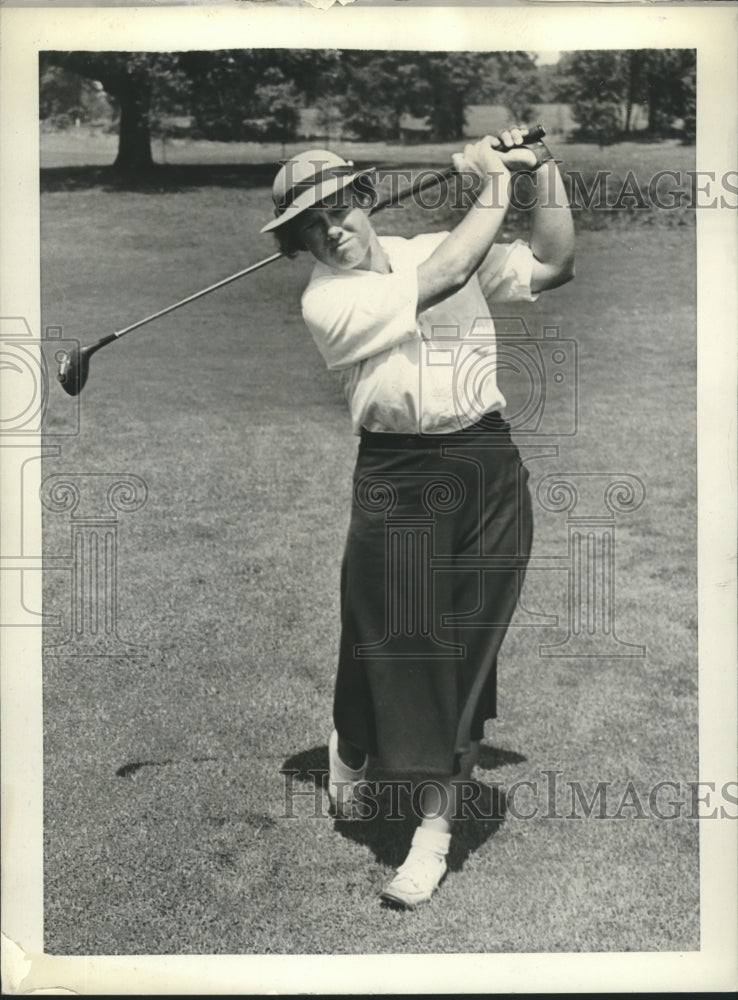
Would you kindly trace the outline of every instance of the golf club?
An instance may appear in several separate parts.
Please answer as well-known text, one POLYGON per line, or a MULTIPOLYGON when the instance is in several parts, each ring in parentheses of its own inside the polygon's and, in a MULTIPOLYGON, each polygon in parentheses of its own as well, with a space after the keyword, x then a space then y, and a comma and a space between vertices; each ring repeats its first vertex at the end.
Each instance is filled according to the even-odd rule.
POLYGON ((84 347, 76 347, 65 355, 60 364, 57 377, 65 391, 71 395, 79 394, 87 381, 91 356, 97 351, 128 333, 240 278, 272 263, 284 255, 280 252, 276 252, 268 257, 205 288, 112 334, 105 336, 95 343, 84 347))
MULTIPOLYGON (((209 286, 120 330, 105 336, 93 344, 73 349, 64 356, 60 363, 57 377, 66 393, 72 396, 78 395, 86 383, 89 375, 90 359, 95 352, 140 327, 264 267, 285 256, 280 252, 276 253, 209 286)), ((371 209, 371 214, 407 198, 418 194, 427 188, 451 177, 455 171, 452 167, 425 176, 422 180, 402 191, 379 200, 371 209)), ((529 145, 542 140, 546 133, 544 127, 539 124, 528 131, 523 140, 524 144, 529 145)), ((501 147, 504 152, 507 147, 501 147)))

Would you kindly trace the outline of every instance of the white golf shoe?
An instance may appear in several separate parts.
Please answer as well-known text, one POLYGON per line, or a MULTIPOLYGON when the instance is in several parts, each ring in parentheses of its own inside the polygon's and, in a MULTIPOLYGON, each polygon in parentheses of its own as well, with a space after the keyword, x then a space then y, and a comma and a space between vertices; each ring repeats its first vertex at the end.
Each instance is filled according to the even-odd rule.
POLYGON ((397 873, 391 883, 381 892, 380 897, 385 902, 407 909, 412 909, 429 900, 446 873, 447 865, 445 857, 423 848, 413 847, 403 865, 398 868, 397 873))
POLYGON ((351 769, 341 760, 338 751, 338 734, 334 728, 329 738, 328 747, 329 764, 328 787, 328 797, 334 814, 337 819, 348 820, 355 818, 353 809, 356 787, 365 777, 368 761, 367 757, 362 767, 358 769, 351 769))

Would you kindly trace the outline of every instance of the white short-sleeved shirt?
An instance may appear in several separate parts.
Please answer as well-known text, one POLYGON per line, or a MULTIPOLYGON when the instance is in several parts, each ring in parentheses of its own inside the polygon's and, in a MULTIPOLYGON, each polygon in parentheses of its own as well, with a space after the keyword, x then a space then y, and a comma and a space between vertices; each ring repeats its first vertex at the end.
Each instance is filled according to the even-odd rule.
POLYGON ((487 412, 502 409, 506 404, 497 384, 495 329, 486 301, 535 301, 530 287, 534 256, 524 241, 495 245, 465 287, 417 316, 417 266, 429 257, 448 234, 443 232, 408 238, 378 237, 393 270, 388 274, 356 269, 343 271, 318 262, 302 298, 303 317, 329 369, 340 373, 356 435, 362 427, 375 433, 452 433, 476 422, 487 412))

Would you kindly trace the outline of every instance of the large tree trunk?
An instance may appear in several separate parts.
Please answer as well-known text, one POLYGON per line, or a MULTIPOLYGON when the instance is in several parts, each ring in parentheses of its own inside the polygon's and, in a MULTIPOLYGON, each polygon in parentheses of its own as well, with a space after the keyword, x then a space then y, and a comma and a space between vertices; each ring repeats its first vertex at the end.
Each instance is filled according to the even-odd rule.
POLYGON ((648 108, 648 119, 647 132, 652 135, 657 135, 663 132, 668 125, 669 117, 664 107, 665 101, 665 96, 660 90, 660 88, 654 88, 651 93, 648 108))
POLYGON ((114 166, 116 170, 127 174, 149 169, 153 166, 149 118, 152 96, 152 66, 157 56, 136 55, 127 53, 73 51, 42 53, 42 64, 61 66, 86 78, 99 81, 107 93, 117 102, 120 109, 119 142, 118 151, 114 166))
POLYGON ((453 107, 453 125, 454 131, 453 140, 460 140, 464 137, 465 117, 465 97, 459 94, 454 96, 453 107))
POLYGON ((628 80, 626 98, 625 132, 630 134, 632 123, 632 116, 634 105, 638 102, 640 92, 642 85, 641 77, 642 61, 640 51, 637 50, 630 53, 627 58, 628 80))
POLYGON ((648 92, 648 120, 647 131, 651 134, 658 135, 667 130, 671 123, 673 117, 672 113, 675 101, 675 89, 678 89, 678 76, 675 80, 675 67, 668 50, 663 50, 654 54, 650 61, 647 78, 648 92))
POLYGON ((113 166, 117 170, 123 173, 133 173, 153 167, 154 163, 152 155, 149 116, 151 96, 151 87, 148 80, 129 78, 124 86, 119 89, 116 94, 120 108, 119 143, 117 156, 113 166))
POLYGON ((431 119, 434 140, 442 142, 462 139, 465 122, 465 101, 462 95, 447 92, 437 97, 434 103, 434 107, 431 119))

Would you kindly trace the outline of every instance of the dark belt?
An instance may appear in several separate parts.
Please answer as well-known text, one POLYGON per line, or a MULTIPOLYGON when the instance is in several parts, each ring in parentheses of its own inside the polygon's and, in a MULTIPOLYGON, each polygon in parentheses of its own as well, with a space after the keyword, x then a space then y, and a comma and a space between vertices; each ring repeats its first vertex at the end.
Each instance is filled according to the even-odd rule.
POLYGON ((432 434, 405 434, 373 432, 361 427, 360 445, 371 448, 384 448, 397 450, 419 448, 433 448, 443 444, 459 443, 479 434, 505 433, 509 432, 509 425, 497 410, 483 416, 478 422, 458 431, 432 434))

